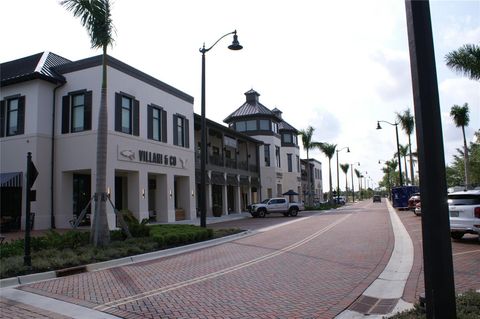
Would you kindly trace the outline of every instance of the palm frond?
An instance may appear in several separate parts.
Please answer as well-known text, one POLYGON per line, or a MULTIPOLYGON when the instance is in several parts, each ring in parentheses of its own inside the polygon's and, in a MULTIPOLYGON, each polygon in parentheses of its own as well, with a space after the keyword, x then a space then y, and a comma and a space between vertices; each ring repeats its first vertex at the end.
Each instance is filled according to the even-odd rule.
POLYGON ((445 57, 446 65, 456 72, 465 75, 473 80, 480 80, 480 46, 473 44, 466 44, 459 48, 449 53, 445 57))
POLYGON ((469 107, 467 102, 463 106, 455 105, 452 106, 450 113, 450 115, 453 119, 456 126, 459 127, 468 126, 470 120, 469 115, 469 107))

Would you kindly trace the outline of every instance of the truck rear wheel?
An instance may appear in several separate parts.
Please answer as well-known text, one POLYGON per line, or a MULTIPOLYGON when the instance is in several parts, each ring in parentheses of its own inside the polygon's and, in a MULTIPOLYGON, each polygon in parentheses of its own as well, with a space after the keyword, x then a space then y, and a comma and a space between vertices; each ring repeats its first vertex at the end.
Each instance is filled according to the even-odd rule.
POLYGON ((266 216, 266 211, 264 209, 260 209, 258 212, 258 217, 263 218, 266 216))
POLYGON ((298 215, 298 208, 296 207, 292 207, 289 212, 290 216, 294 217, 298 215))

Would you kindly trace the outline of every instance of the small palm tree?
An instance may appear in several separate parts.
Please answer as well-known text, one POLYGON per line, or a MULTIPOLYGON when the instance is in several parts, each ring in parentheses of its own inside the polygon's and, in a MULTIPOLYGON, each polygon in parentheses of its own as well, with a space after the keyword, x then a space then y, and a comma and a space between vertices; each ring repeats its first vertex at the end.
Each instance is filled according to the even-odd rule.
MULTIPOLYGON (((410 172, 411 184, 413 185, 415 180, 414 177, 413 158, 412 154, 411 141, 411 136, 414 130, 415 123, 414 122, 414 118, 410 111, 410 109, 406 109, 402 114, 397 113, 397 118, 403 130, 404 130, 408 137, 408 143, 410 163, 410 172)), ((407 170, 406 167, 407 167, 405 164, 405 170, 407 170)), ((408 174, 406 174, 407 178, 408 181, 408 174)))
MULTIPOLYGON (((348 190, 348 173, 347 175, 350 166, 347 162, 346 164, 340 164, 340 166, 345 175, 345 182, 346 180, 345 187, 345 194, 347 194, 348 190)), ((347 195, 346 198, 348 197, 347 195)))
POLYGON ((454 122, 457 127, 461 127, 463 135, 464 147, 464 156, 465 178, 465 186, 468 187, 469 183, 468 169, 469 161, 468 154, 468 150, 465 131, 465 126, 468 126, 470 118, 469 117, 469 107, 467 102, 462 106, 454 105, 451 109, 450 114, 454 122))
POLYGON ((473 44, 466 44, 459 48, 449 53, 445 57, 446 65, 458 73, 464 74, 468 77, 473 80, 480 80, 480 46, 473 44))
POLYGON ((110 240, 110 236, 106 211, 106 203, 107 199, 106 186, 107 143, 108 131, 107 92, 107 48, 113 44, 113 38, 114 28, 111 16, 111 6, 109 0, 64 0, 59 3, 73 13, 74 17, 80 18, 82 26, 86 28, 91 40, 91 46, 96 49, 101 48, 103 53, 102 58, 102 81, 100 106, 98 120, 96 168, 95 211, 91 234, 91 241, 94 246, 104 246, 108 244, 110 240))
POLYGON ((300 130, 299 133, 301 135, 303 147, 306 152, 307 156, 307 171, 308 199, 308 205, 311 206, 312 204, 312 197, 311 199, 312 192, 311 173, 311 169, 309 159, 309 151, 316 148, 319 148, 322 143, 313 141, 312 140, 314 128, 312 126, 308 126, 306 130, 300 130))
POLYGON ((334 155, 335 151, 337 145, 335 144, 322 143, 320 146, 320 149, 325 155, 329 160, 329 199, 332 200, 332 179, 331 164, 331 160, 334 155))

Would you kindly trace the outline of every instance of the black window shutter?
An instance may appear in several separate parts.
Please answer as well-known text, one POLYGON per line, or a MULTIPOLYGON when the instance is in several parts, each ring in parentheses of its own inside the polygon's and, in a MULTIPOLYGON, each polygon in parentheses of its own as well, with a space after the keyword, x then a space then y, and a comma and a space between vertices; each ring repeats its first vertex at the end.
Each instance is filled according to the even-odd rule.
POLYGON ((147 138, 149 139, 153 139, 153 107, 150 105, 148 105, 147 108, 147 138))
POLYGON ((71 96, 67 95, 62 97, 62 134, 64 134, 69 133, 70 127, 69 129, 70 119, 70 97, 71 96))
POLYGON ((165 110, 161 110, 161 138, 162 142, 167 143, 167 113, 165 110))
POLYGON ((85 93, 85 99, 84 118, 84 130, 91 130, 92 122, 92 91, 89 91, 85 93))
POLYGON ((137 100, 133 100, 133 120, 132 118, 133 124, 132 126, 133 130, 133 135, 135 136, 139 136, 139 101, 137 100))
POLYGON ((19 99, 18 110, 17 134, 24 134, 25 118, 25 96, 21 96, 19 99))
POLYGON ((189 120, 185 118, 184 121, 184 128, 185 142, 184 146, 187 148, 189 148, 189 120))
POLYGON ((178 136, 177 119, 177 115, 173 115, 173 143, 174 145, 178 145, 178 136))
POLYGON ((5 101, 3 100, 1 101, 0 102, 0 137, 4 137, 5 135, 5 117, 6 119, 5 112, 5 101))
POLYGON ((115 131, 122 132, 122 121, 121 102, 121 96, 119 93, 115 93, 115 131))

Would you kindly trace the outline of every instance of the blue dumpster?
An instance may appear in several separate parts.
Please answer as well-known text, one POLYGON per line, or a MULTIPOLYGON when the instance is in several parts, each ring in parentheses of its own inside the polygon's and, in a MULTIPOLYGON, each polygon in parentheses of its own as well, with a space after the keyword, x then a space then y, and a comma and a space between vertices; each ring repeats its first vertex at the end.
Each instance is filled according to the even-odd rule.
POLYGON ((399 187, 395 187, 391 189, 392 201, 393 207, 398 208, 407 208, 408 206, 408 200, 412 195, 412 194, 420 192, 420 190, 418 186, 403 186, 399 187))

